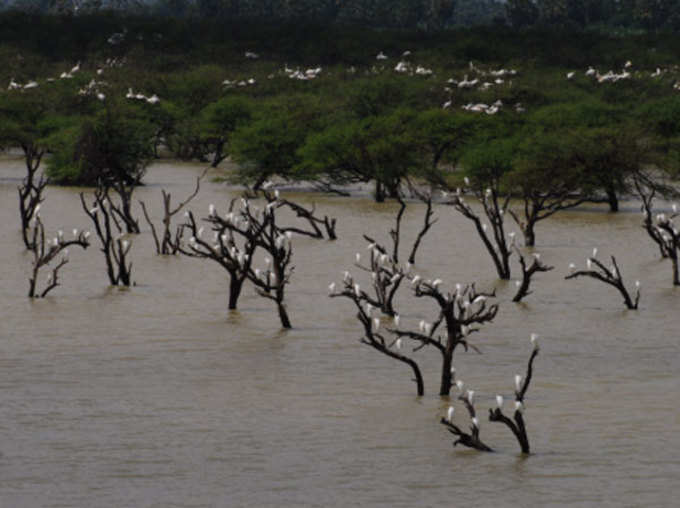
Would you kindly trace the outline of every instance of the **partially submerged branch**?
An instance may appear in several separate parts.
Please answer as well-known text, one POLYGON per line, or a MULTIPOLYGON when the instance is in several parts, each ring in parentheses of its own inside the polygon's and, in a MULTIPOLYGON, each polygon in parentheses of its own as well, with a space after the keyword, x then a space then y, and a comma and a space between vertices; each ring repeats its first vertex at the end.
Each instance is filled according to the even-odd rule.
POLYGON ((519 302, 526 296, 532 293, 529 288, 530 288, 531 279, 534 274, 538 272, 546 272, 551 270, 555 267, 546 265, 540 259, 540 255, 534 252, 532 264, 528 266, 524 257, 517 248, 517 253, 522 270, 522 280, 516 282, 518 289, 512 300, 514 302, 519 302))
MULTIPOLYGON (((566 280, 584 276, 593 278, 616 288, 624 298, 624 303, 628 309, 637 309, 640 297, 640 286, 639 281, 636 281, 636 293, 634 298, 631 297, 622 279, 621 273, 614 256, 611 256, 612 265, 608 268, 596 258, 597 249, 594 249, 593 256, 587 259, 587 269, 573 272, 565 277, 566 280)), ((572 262, 570 269, 575 270, 575 266, 572 262)))
POLYGON ((503 398, 500 394, 496 396, 497 406, 495 409, 489 409, 489 420, 493 422, 500 422, 509 427, 517 439, 523 454, 530 454, 530 447, 523 414, 525 407, 524 399, 532 379, 533 371, 533 363, 539 351, 536 334, 532 334, 531 341, 534 347, 528 361, 526 374, 523 379, 519 374, 515 376, 515 393, 514 414, 512 419, 503 414, 502 410, 503 406, 503 398))
POLYGON ((85 249, 89 246, 89 232, 82 232, 74 229, 72 240, 65 239, 61 230, 53 240, 46 239, 43 224, 37 211, 32 221, 33 232, 31 242, 34 246, 33 253, 33 263, 31 275, 29 279, 29 298, 43 298, 53 289, 59 285, 59 270, 69 261, 67 249, 71 246, 79 246, 85 249), (37 282, 40 269, 47 266, 60 255, 61 257, 56 265, 52 268, 47 280, 46 285, 42 291, 37 291, 37 282))

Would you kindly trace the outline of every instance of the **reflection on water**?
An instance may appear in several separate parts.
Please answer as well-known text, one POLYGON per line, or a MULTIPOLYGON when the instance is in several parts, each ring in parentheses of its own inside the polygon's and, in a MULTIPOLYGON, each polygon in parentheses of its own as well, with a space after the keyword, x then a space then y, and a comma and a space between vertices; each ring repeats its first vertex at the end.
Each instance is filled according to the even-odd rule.
MULTIPOLYGON (((363 232, 386 240, 395 207, 360 198, 351 199, 303 194, 294 196, 338 218, 339 242, 294 239, 296 271, 288 293, 294 329, 283 332, 272 305, 246 289, 238 312, 227 313, 227 277, 217 264, 184 258, 156 256, 147 226, 132 246, 133 276, 138 285, 126 291, 108 287, 103 262, 95 242, 85 253, 74 249, 63 273, 63 285, 41 302, 26 299, 30 259, 20 242, 16 192, 22 169, 20 160, 3 160, 0 166, 0 253, 0 300, 3 312, 0 340, 0 506, 161 506, 472 506, 672 506, 680 469, 677 377, 680 365, 677 312, 680 295, 671 285, 671 271, 646 238, 635 203, 627 203, 623 214, 611 215, 598 208, 566 212, 538 225, 538 251, 556 270, 536 276, 534 292, 523 304, 512 304, 513 284, 497 283, 492 265, 468 223, 449 208, 437 208, 440 219, 424 242, 417 265, 420 274, 444 278, 446 286, 478 280, 480 288, 498 287, 499 316, 473 339, 484 353, 458 353, 455 362, 460 377, 477 390, 479 410, 492 405, 497 392, 511 397, 514 374, 524 372, 530 332, 540 333, 542 349, 527 402, 529 436, 535 456, 520 458, 516 442, 504 426, 482 421, 482 437, 500 452, 488 455, 451 447, 449 433, 437 423, 450 401, 437 397, 438 357, 431 351, 417 352, 426 377, 426 397, 417 398, 409 369, 359 344, 360 330, 350 301, 326 298, 327 288, 365 247, 363 232), (563 281, 569 262, 582 263, 595 245, 603 257, 615 253, 626 279, 643 281, 640 311, 626 311, 618 294, 591 279, 563 281)), ((136 192, 158 216, 161 206, 160 188, 167 188, 177 200, 190 193, 201 166, 160 162, 147 174, 148 185, 136 192)), ((82 189, 49 187, 42 214, 48 231, 89 227, 77 196, 82 189)), ((224 206, 234 193, 220 184, 206 182, 191 208, 203 214, 211 202, 224 206)), ((406 325, 434 317, 432 308, 403 294, 398 301, 406 325)), ((422 220, 420 205, 407 209, 405 231, 413 237, 422 220)))

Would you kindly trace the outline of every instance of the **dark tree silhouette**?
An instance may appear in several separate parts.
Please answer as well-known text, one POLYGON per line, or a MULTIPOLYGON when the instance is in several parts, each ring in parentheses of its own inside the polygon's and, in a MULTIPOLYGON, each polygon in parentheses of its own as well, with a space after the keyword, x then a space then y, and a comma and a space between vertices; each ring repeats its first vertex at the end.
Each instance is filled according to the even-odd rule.
POLYGON ((534 274, 538 272, 546 272, 551 270, 555 267, 544 264, 540 259, 540 254, 534 252, 532 264, 528 266, 524 257, 517 248, 517 253, 522 270, 522 280, 515 281, 518 289, 512 300, 514 302, 519 302, 526 296, 532 293, 529 288, 530 288, 531 279, 534 274))
POLYGON ((29 279, 29 298, 43 298, 53 289, 59 285, 59 270, 69 262, 68 255, 68 246, 79 246, 85 249, 89 246, 89 232, 73 231, 74 238, 70 240, 65 240, 63 232, 59 231, 56 237, 52 240, 46 239, 43 224, 37 211, 32 221, 32 236, 30 241, 33 246, 33 259, 31 275, 29 279), (48 276, 46 286, 41 292, 37 290, 38 277, 40 269, 47 266, 62 253, 61 257, 48 276))
MULTIPOLYGON (((640 286, 639 281, 636 281, 636 292, 634 300, 630 295, 623 282, 621 273, 614 256, 611 256, 612 263, 611 267, 607 267, 601 262, 596 257, 597 250, 595 249, 592 257, 587 259, 587 270, 574 271, 564 279, 568 280, 582 276, 590 277, 610 285, 616 288, 624 298, 624 303, 628 309, 637 309, 640 297, 640 286)), ((574 270, 575 268, 572 262, 570 269, 574 270)))
POLYGON ((106 188, 99 186, 95 191, 92 206, 88 207, 83 193, 80 194, 81 203, 84 211, 91 220, 101 244, 101 250, 104 255, 110 284, 115 286, 120 285, 131 286, 131 277, 132 263, 127 261, 132 243, 123 232, 123 225, 116 219, 116 213, 120 213, 120 209, 112 201, 106 188))

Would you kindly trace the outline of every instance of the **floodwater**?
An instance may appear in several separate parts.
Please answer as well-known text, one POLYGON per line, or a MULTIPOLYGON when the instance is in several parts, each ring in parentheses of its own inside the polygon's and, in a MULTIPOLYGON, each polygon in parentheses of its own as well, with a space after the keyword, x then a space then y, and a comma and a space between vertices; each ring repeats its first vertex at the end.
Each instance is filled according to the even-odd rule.
MULTIPOLYGON (((418 399, 409 368, 359 343, 361 333, 351 301, 327 298, 327 286, 353 265, 355 251, 365 252, 364 232, 386 241, 396 207, 375 204, 365 197, 345 198, 304 193, 288 194, 338 219, 338 242, 294 238, 294 275, 287 294, 293 329, 282 332, 274 307, 246 287, 237 312, 227 312, 227 274, 213 261, 156 256, 148 226, 132 242, 134 288, 110 288, 96 237, 87 251, 71 247, 71 261, 61 270, 62 283, 44 301, 26 298, 31 257, 21 244, 16 189, 22 175, 22 161, 6 157, 0 163, 0 306, 0 507, 274 507, 595 506, 600 507, 677 506, 680 475, 680 359, 679 332, 680 287, 673 289, 670 264, 661 260, 642 228, 637 203, 627 202, 615 216, 595 206, 560 214, 538 225, 536 250, 555 270, 535 276, 532 294, 520 305, 511 302, 515 285, 498 283, 491 262, 468 222, 449 207, 436 207, 439 220, 424 241, 415 266, 419 274, 443 278, 445 287, 476 281, 481 290, 497 286, 498 317, 472 339, 483 354, 457 352, 454 361, 459 377, 476 390, 477 407, 483 416, 498 392, 511 399, 514 374, 523 374, 530 351, 529 334, 538 332, 542 346, 527 399, 526 417, 533 454, 524 458, 507 427, 481 419, 481 437, 498 452, 490 454, 452 447, 452 437, 438 421, 451 401, 438 397, 439 353, 425 350, 414 353, 424 372, 427 395, 418 399), (563 280, 570 261, 582 266, 595 245, 603 258, 615 254, 630 288, 639 278, 643 292, 639 311, 627 311, 615 290, 591 279, 563 280)), ((159 218, 162 187, 181 200, 189 194, 202 166, 164 161, 153 166, 137 193, 159 218)), ((41 214, 49 233, 90 227, 77 197, 82 189, 49 187, 41 214)), ((223 209, 237 191, 207 180, 190 208, 206 216, 210 202, 223 209)), ((436 317, 434 308, 404 291, 397 303, 405 327, 436 317)), ((421 223, 423 207, 413 203, 405 216, 404 241, 410 242, 421 223)), ((457 400, 457 423, 468 427, 462 406, 457 400)), ((367 286, 368 276, 356 274, 367 286)))

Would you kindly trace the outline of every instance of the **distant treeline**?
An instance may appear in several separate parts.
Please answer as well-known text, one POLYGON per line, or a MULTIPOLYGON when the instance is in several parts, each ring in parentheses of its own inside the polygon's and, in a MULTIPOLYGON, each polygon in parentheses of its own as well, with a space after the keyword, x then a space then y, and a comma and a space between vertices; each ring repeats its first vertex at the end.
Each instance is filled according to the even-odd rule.
POLYGON ((301 20, 324 23, 354 24, 379 28, 401 28, 433 31, 456 26, 487 25, 491 24, 518 27, 559 27, 571 29, 595 28, 603 30, 676 30, 680 28, 680 0, 160 0, 154 1, 132 0, 5 0, 2 4, 5 8, 36 12, 63 14, 81 14, 104 10, 124 10, 130 13, 166 17, 193 17, 236 20, 301 20))

